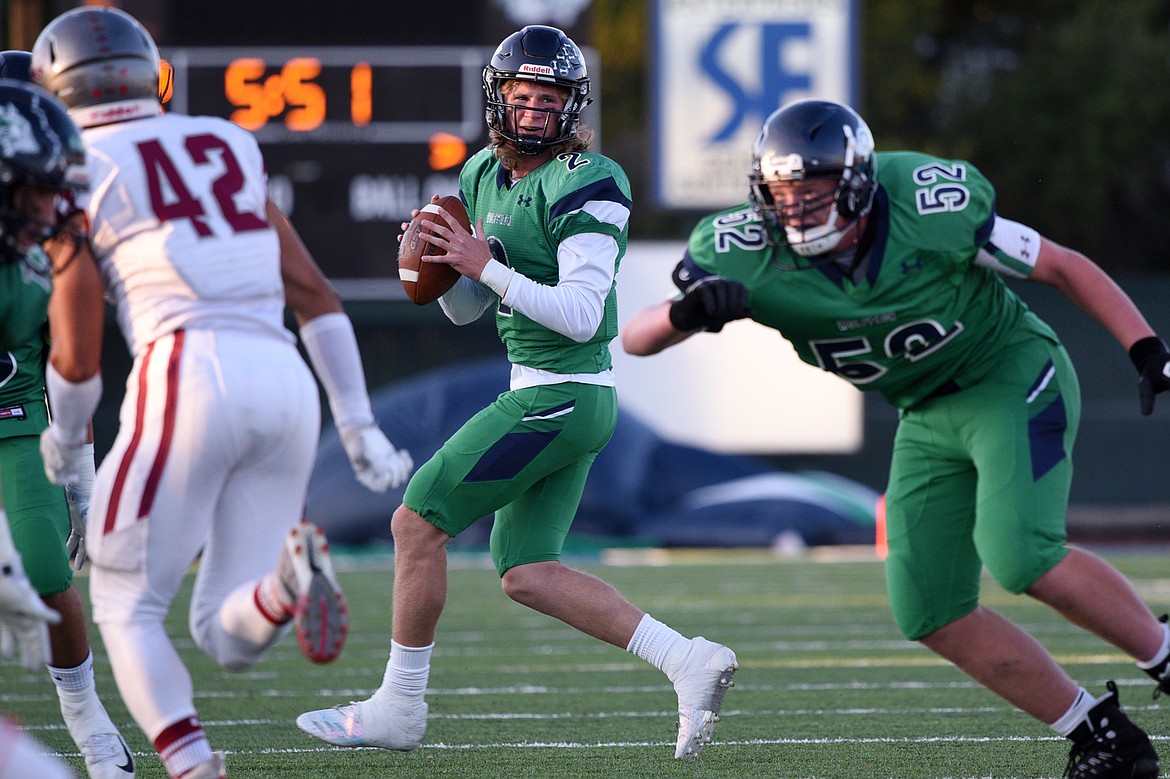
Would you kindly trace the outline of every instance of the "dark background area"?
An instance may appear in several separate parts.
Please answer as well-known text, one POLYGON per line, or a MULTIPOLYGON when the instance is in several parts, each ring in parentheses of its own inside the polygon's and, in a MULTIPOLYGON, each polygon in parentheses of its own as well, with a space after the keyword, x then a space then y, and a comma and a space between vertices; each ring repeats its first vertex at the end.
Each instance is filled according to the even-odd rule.
MULTIPOLYGON (((1170 271, 1170 102, 1170 0, 858 0, 859 108, 873 130, 880 150, 911 148, 974 162, 996 185, 1002 214, 1034 226, 1054 239, 1083 250, 1110 271, 1170 271)), ((167 0, 125 0, 119 4, 147 24, 162 47, 308 45, 337 46, 471 45, 491 47, 520 25, 508 18, 500 1, 476 0, 443 5, 362 0, 291 0, 279 3, 167 0)), ((637 216, 630 228, 634 239, 685 237, 698 213, 661 211, 650 202, 650 87, 653 4, 647 0, 593 0, 566 30, 578 44, 598 50, 604 78, 599 95, 604 151, 628 169, 634 188, 637 216)), ((45 21, 77 4, 55 0, 1 0, 7 47, 28 47, 45 21)), ((421 85, 417 93, 401 95, 403 103, 441 99, 421 85)))
MULTIPOLYGON (((873 130, 880 150, 911 148, 975 163, 997 187, 999 211, 1089 255, 1119 280, 1141 305, 1157 330, 1170 334, 1170 73, 1170 0, 859 0, 859 108, 873 130)), ((120 5, 147 24, 162 46, 335 46, 475 45, 490 48, 520 25, 508 19, 498 3, 484 0, 445 5, 348 0, 259 3, 218 0, 126 0, 120 5)), ((1085 401, 1072 502, 1096 513, 1152 512, 1154 525, 1167 528, 1166 472, 1170 458, 1170 400, 1163 396, 1153 419, 1137 413, 1136 377, 1123 351, 1097 326, 1055 292, 1024 283, 1015 287, 1061 334, 1080 371, 1085 401)), ((650 202, 650 96, 652 2, 595 0, 566 31, 580 44, 600 52, 603 151, 626 167, 634 187, 636 209, 630 232, 633 240, 684 239, 699 213, 663 211, 650 202)), ((342 288, 358 331, 372 388, 471 357, 503 353, 489 322, 454 330, 434 306, 419 310, 402 301, 398 290, 342 288)), ((853 456, 772 457, 782 468, 824 468, 881 488, 897 415, 875 398, 866 398, 864 449, 853 456)), ((45 21, 76 4, 51 0, 0 0, 7 47, 27 47, 45 21)), ((112 336, 106 373, 105 418, 99 437, 111 432, 126 357, 112 336)), ((396 97, 405 104, 443 99, 422 85, 396 97)), ((323 266, 329 266, 329 248, 312 246, 323 266)), ((388 227, 382 240, 391 248, 395 230, 388 227)), ((323 211, 337 204, 319 203, 306 210, 323 211)), ((295 220, 305 225, 314 215, 300 212, 295 220)))

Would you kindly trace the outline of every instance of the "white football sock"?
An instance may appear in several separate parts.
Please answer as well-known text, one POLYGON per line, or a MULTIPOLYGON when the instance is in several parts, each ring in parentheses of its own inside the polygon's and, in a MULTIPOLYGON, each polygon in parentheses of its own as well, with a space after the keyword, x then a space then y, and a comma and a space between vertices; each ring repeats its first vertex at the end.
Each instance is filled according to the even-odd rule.
POLYGON ((639 657, 665 673, 673 680, 672 673, 676 670, 671 666, 678 661, 672 654, 681 655, 690 641, 673 629, 655 619, 648 614, 644 614, 627 647, 627 651, 639 657))
POLYGON ((1137 663, 1137 667, 1143 670, 1149 670, 1165 662, 1170 651, 1170 625, 1161 622, 1161 627, 1163 635, 1160 648, 1150 660, 1137 663))
POLYGON ((94 687, 93 657, 92 650, 80 665, 73 668, 61 668, 50 665, 46 666, 50 676, 59 691, 80 691, 94 687))
POLYGON ((1061 736, 1068 737, 1085 719, 1088 713, 1098 701, 1081 686, 1073 703, 1063 716, 1049 726, 1061 736))
POLYGON ((430 659, 435 643, 422 647, 406 647, 392 640, 389 659, 383 681, 375 696, 394 695, 416 698, 423 696, 427 688, 429 677, 430 659))

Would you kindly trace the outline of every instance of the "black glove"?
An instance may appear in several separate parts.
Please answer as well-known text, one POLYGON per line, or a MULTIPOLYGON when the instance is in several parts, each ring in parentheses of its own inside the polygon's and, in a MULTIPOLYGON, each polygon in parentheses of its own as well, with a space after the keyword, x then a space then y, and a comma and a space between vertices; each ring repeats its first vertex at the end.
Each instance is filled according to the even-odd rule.
POLYGON ((1142 414, 1148 416, 1153 412, 1155 395, 1170 389, 1170 351, 1165 343, 1157 336, 1151 336, 1140 339, 1129 348, 1129 356, 1139 373, 1139 391, 1142 414))
POLYGON ((748 290, 742 283, 715 276, 707 276, 688 286, 683 296, 672 303, 669 312, 670 321, 673 327, 683 332, 704 329, 710 332, 719 332, 727 322, 752 316, 752 310, 748 303, 748 290))

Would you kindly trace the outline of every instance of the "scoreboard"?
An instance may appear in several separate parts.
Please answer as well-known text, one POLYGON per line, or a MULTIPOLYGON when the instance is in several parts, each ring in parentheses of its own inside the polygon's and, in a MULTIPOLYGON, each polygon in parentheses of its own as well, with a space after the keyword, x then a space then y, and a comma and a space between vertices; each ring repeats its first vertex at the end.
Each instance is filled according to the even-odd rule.
POLYGON ((333 279, 395 279, 398 225, 434 194, 454 194, 461 163, 487 142, 481 74, 492 50, 476 47, 273 47, 265 48, 201 47, 168 49, 161 53, 174 67, 174 95, 167 109, 184 114, 220 116, 252 131, 260 143, 268 167, 270 195, 292 220, 324 272, 333 279))
MULTIPOLYGON (((396 267, 397 236, 410 211, 428 202, 433 194, 456 194, 461 163, 487 143, 481 72, 495 50, 479 46, 313 47, 175 47, 160 52, 174 67, 174 95, 166 108, 183 114, 220 116, 252 131, 260 143, 268 169, 271 198, 288 214, 324 272, 353 294, 401 296, 396 267)), ((600 124, 597 104, 586 109, 582 119, 598 133, 593 148, 600 149, 600 124)), ((600 94, 599 69, 591 68, 592 94, 600 94)), ((599 62, 595 50, 584 51, 589 63, 599 62)))

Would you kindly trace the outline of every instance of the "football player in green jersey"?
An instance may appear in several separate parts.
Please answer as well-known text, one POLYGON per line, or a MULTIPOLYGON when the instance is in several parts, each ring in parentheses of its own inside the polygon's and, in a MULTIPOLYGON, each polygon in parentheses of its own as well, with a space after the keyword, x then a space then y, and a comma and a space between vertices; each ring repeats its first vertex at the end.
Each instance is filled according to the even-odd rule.
MULTIPOLYGON (((134 777, 134 761, 96 693, 85 611, 73 582, 66 542, 72 527, 64 490, 47 483, 39 453, 39 433, 47 424, 44 384, 47 308, 51 286, 49 261, 38 245, 56 232, 59 196, 83 186, 84 153, 78 131, 56 99, 27 82, 27 52, 2 52, 0 60, 0 162, 0 481, 7 520, 4 528, 20 558, 14 561, 0 551, 0 569, 26 578, 52 613, 58 614, 40 652, 39 627, 29 618, 14 624, 0 617, 0 628, 16 640, 28 665, 46 665, 57 689, 64 720, 86 762, 90 777, 134 777)), ((0 776, 47 776, 58 768, 31 763, 27 754, 0 768, 0 776)), ((0 752, 28 752, 28 747, 6 741, 9 735, 0 735, 0 752)), ((0 729, 16 733, 10 725, 0 724, 0 729)))
POLYGON ((425 692, 436 629, 446 598, 446 543, 484 515, 496 515, 489 546, 506 594, 514 600, 641 657, 666 673, 678 692, 679 722, 675 758, 695 758, 711 736, 737 664, 731 649, 700 637, 688 639, 631 604, 608 583, 560 564, 560 557, 592 463, 613 434, 617 410, 609 344, 617 334, 615 277, 626 246, 631 199, 628 177, 616 162, 587 150, 593 134, 580 126, 580 112, 589 101, 589 79, 580 49, 557 28, 533 25, 512 34, 501 43, 483 74, 491 143, 463 165, 459 187, 476 233, 466 232, 448 213, 425 239, 446 251, 441 260, 462 273, 459 283, 439 301, 444 311, 457 325, 473 321, 491 308, 512 365, 511 389, 465 424, 412 478, 391 523, 396 549, 391 652, 383 684, 368 701, 302 715, 297 724, 310 734, 337 745, 409 750, 421 744, 426 728, 425 692))
POLYGON ((884 396, 900 413, 887 492, 888 588, 895 619, 904 634, 942 656, 997 694, 1072 740, 1069 777, 1155 777, 1160 763, 1146 735, 1120 710, 1113 682, 1103 697, 1092 697, 1027 632, 978 602, 982 566, 1009 592, 1029 594, 1133 657, 1164 691, 1170 691, 1170 635, 1117 570, 1092 554, 1066 546, 1065 521, 1080 403, 1076 374, 1056 335, 1003 283, 1002 276, 1022 278, 1056 287, 1128 348, 1140 375, 1142 413, 1151 413, 1155 394, 1170 388, 1167 349, 1126 294, 1091 260, 995 213, 994 189, 972 164, 910 152, 876 153, 870 129, 851 108, 825 100, 790 102, 768 118, 753 148, 750 202, 704 218, 694 230, 674 275, 681 297, 640 311, 623 330, 623 345, 629 353, 650 355, 703 331, 718 331, 728 321, 747 317, 780 331, 804 361, 884 396))

